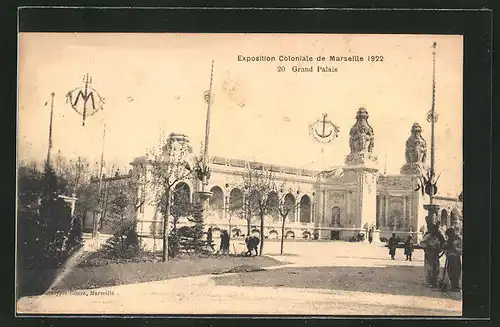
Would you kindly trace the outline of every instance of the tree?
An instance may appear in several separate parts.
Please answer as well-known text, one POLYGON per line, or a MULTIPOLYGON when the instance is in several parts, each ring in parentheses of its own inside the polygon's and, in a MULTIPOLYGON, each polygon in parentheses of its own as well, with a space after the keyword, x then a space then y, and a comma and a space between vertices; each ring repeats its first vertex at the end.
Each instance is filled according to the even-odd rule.
POLYGON ((192 148, 189 145, 189 141, 185 135, 171 133, 165 143, 160 143, 159 147, 151 150, 148 155, 147 174, 150 178, 150 184, 154 190, 154 202, 159 209, 163 217, 163 232, 162 261, 168 260, 168 226, 172 193, 172 187, 180 181, 187 179, 192 177, 192 170, 189 156, 192 152, 192 148))
POLYGON ((204 228, 203 217, 204 209, 202 203, 198 203, 193 206, 192 212, 192 216, 187 219, 193 224, 185 230, 187 231, 181 235, 186 239, 185 243, 184 243, 187 250, 191 250, 195 252, 202 252, 204 247, 205 243, 202 239, 204 235, 204 228))
MULTIPOLYGON (((283 255, 284 251, 285 226, 285 223, 289 213, 293 212, 298 205, 295 200, 292 194, 293 192, 290 187, 287 194, 285 190, 287 190, 286 185, 283 183, 279 189, 279 198, 278 203, 277 210, 281 218, 281 231, 280 250, 280 254, 283 255)), ((297 190, 296 194, 299 195, 301 191, 297 190)))
POLYGON ((181 217, 187 216, 191 213, 193 209, 193 205, 191 201, 190 191, 188 185, 184 183, 179 183, 173 188, 172 203, 170 207, 170 213, 172 217, 172 226, 175 231, 177 229, 177 225, 181 217))
POLYGON ((243 174, 243 191, 246 199, 248 214, 247 219, 248 225, 253 213, 260 217, 260 239, 261 237, 259 255, 262 255, 264 244, 264 217, 270 212, 270 208, 272 208, 273 199, 271 193, 276 189, 274 175, 272 171, 265 170, 264 165, 249 164, 243 174))
POLYGON ((71 214, 70 209, 66 202, 58 196, 64 194, 67 183, 63 178, 58 177, 50 164, 46 164, 43 173, 37 170, 36 166, 26 167, 20 167, 19 174, 18 230, 19 258, 22 268, 56 268, 64 262, 73 249, 64 245, 69 238, 71 245, 79 240, 75 230, 71 236, 71 214))

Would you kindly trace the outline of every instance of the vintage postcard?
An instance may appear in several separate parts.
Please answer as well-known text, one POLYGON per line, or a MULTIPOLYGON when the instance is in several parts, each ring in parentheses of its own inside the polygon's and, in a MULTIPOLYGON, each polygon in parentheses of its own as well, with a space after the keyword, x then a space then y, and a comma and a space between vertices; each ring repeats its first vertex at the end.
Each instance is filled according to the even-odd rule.
POLYGON ((102 33, 20 33, 19 55, 16 313, 21 314, 309 315, 462 316, 462 151, 463 37, 457 35, 248 34, 102 33))

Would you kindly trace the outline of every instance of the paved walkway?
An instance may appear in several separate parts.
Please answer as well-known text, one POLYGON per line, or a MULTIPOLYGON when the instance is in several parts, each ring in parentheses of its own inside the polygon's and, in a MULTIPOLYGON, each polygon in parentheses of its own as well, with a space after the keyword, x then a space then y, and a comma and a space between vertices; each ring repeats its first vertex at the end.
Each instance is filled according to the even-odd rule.
MULTIPOLYGON (((434 291, 428 290, 428 296, 399 295, 312 288, 266 287, 217 285, 213 275, 206 275, 155 282, 127 285, 65 293, 22 298, 18 303, 18 312, 28 313, 109 314, 286 314, 309 315, 405 315, 460 316, 462 311, 462 302, 459 297, 454 299, 432 296, 434 291)), ((294 255, 274 256, 278 259, 289 262, 288 267, 338 266, 361 267, 386 267, 390 265, 405 265, 423 270, 421 253, 416 252, 412 262, 401 260, 388 260, 387 249, 375 245, 344 243, 297 243, 285 243, 286 252, 294 255)), ((278 253, 279 243, 267 242, 268 253, 278 253)), ((283 265, 266 269, 282 269, 283 265)), ((364 283, 361 276, 358 283, 364 283)))

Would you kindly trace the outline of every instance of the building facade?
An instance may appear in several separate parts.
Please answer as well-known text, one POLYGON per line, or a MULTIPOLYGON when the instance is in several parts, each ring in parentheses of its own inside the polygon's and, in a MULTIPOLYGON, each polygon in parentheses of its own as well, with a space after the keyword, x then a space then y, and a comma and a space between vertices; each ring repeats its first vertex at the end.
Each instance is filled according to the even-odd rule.
MULTIPOLYGON (((369 114, 364 108, 360 108, 356 115, 356 120, 350 131, 350 152, 346 157, 344 164, 326 171, 316 171, 284 166, 272 165, 222 157, 214 157, 210 159, 211 176, 205 189, 213 193, 207 205, 205 226, 211 228, 215 233, 223 229, 230 230, 232 235, 259 234, 260 219, 256 216, 251 218, 249 229, 244 214, 243 176, 248 167, 257 165, 268 171, 272 171, 277 185, 285 184, 288 192, 283 199, 293 208, 286 219, 284 237, 289 238, 310 238, 316 235, 319 239, 342 240, 349 240, 361 233, 365 235, 368 228, 374 228, 374 238, 388 238, 394 233, 401 237, 411 234, 416 241, 420 240, 426 227, 425 220, 426 212, 422 206, 430 200, 420 191, 421 177, 426 168, 427 149, 425 141, 422 137, 420 124, 416 123, 412 126, 407 140, 405 153, 406 161, 398 175, 381 174, 377 168, 377 158, 373 153, 375 135, 373 129, 368 122, 369 114)), ((162 228, 162 219, 157 209, 146 201, 136 212, 139 233, 146 237, 153 234, 160 235, 162 228)), ((435 203, 439 204, 441 225, 451 226, 462 220, 462 202, 457 198, 434 196, 435 203)), ((280 238, 282 222, 279 214, 270 214, 265 217, 264 238, 280 238)), ((196 201, 195 193, 201 189, 200 181, 193 178, 178 182, 173 190, 185 192, 192 201, 196 201)), ((147 157, 140 157, 131 162, 133 172, 125 177, 140 179, 144 177, 147 157)), ((179 143, 186 145, 190 149, 188 136, 178 134, 171 134, 172 140, 167 144, 179 143)), ((187 224, 186 220, 181 217, 179 224, 187 224)), ((139 190, 138 197, 143 196, 139 190)))

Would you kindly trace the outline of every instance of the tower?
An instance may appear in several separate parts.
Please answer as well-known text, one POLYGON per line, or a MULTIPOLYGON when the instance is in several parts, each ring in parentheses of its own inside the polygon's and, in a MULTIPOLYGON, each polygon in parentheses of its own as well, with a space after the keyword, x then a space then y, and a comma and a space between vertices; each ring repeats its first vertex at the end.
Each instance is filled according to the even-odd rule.
MULTIPOLYGON (((376 225, 376 180, 377 182, 376 173, 378 172, 377 163, 377 157, 373 155, 374 139, 374 132, 368 121, 369 116, 368 112, 365 108, 361 108, 357 111, 355 124, 351 127, 349 143, 350 147, 350 153, 345 160, 344 172, 348 172, 355 176, 355 189, 352 195, 352 200, 349 205, 351 205, 350 211, 352 214, 352 224, 357 228, 371 227, 376 225)), ((374 234, 374 238, 377 238, 374 234)))

